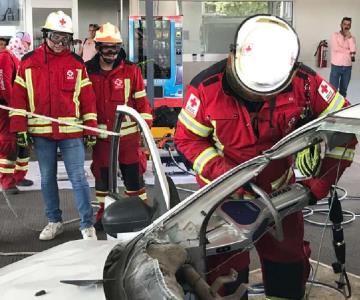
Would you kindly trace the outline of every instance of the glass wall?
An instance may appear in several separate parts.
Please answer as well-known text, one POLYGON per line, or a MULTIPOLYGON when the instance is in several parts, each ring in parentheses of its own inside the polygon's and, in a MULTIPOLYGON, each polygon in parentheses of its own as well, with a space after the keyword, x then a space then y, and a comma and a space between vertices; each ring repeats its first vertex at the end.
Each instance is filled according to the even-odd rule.
POLYGON ((24 30, 24 0, 10 0, 6 1, 2 0, 0 3, 0 37, 10 37, 14 36, 16 32, 24 30))
POLYGON ((188 1, 184 0, 179 2, 180 10, 184 16, 183 27, 184 32, 183 36, 184 40, 184 46, 183 53, 187 54, 196 53, 228 53, 230 45, 237 29, 239 25, 243 20, 252 15, 261 13, 265 13, 280 16, 292 24, 293 16, 293 5, 292 1, 188 1))

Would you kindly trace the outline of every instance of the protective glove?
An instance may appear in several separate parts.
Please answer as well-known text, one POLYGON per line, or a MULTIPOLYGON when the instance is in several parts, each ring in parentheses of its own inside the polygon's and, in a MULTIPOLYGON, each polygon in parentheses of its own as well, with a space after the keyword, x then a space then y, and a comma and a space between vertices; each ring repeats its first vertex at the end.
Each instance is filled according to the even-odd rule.
POLYGON ((88 135, 84 137, 84 143, 86 147, 91 148, 96 144, 96 136, 95 136, 88 135))
POLYGON ((19 147, 26 148, 29 146, 28 137, 27 132, 17 132, 16 135, 16 142, 19 147))
POLYGON ((297 169, 301 172, 301 174, 307 177, 316 177, 319 173, 321 165, 321 148, 320 144, 315 144, 297 153, 295 164, 297 169))

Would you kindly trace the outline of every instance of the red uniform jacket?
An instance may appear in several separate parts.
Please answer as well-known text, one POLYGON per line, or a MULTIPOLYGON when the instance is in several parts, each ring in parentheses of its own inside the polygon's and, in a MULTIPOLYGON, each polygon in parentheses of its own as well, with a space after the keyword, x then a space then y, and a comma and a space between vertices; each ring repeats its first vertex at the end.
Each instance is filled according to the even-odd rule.
MULTIPOLYGON (((290 86, 276 97, 273 108, 270 102, 264 102, 257 112, 251 114, 241 100, 236 98, 229 87, 224 74, 226 61, 224 60, 212 66, 194 78, 187 90, 184 106, 179 116, 175 138, 176 146, 192 164, 198 176, 198 182, 202 185, 211 181, 237 165, 260 154, 295 129, 296 125, 308 106, 311 110, 314 118, 339 109, 349 103, 324 80, 309 68, 303 67, 299 69, 290 86)), ((293 180, 292 159, 283 159, 271 162, 256 179, 256 183, 268 192, 279 188, 293 180)), ((318 179, 313 179, 307 182, 311 187, 313 194, 318 198, 325 197, 335 180, 337 167, 326 173, 330 167, 338 163, 344 148, 338 147, 330 153, 327 153, 323 161, 318 179)), ((339 175, 349 165, 354 154, 354 147, 349 147, 343 159, 339 175)))
POLYGON ((15 81, 12 99, 11 106, 21 111, 11 112, 10 131, 15 132, 28 131, 33 135, 46 137, 58 140, 63 139, 80 137, 84 135, 96 135, 96 133, 90 130, 84 130, 74 126, 68 125, 63 125, 36 117, 28 118, 23 114, 21 110, 31 112, 76 124, 81 124, 97 128, 95 95, 90 82, 88 78, 85 66, 81 58, 75 54, 67 50, 59 54, 52 52, 44 43, 42 46, 24 56, 21 61, 15 81))
MULTIPOLYGON (((133 108, 140 113, 150 127, 152 122, 151 107, 145 91, 144 82, 140 69, 137 65, 123 59, 121 53, 116 61, 112 70, 108 72, 101 71, 99 64, 99 55, 97 55, 91 60, 86 63, 90 79, 93 85, 96 96, 96 100, 98 116, 98 127, 104 129, 111 131, 113 130, 114 118, 117 105, 126 105, 133 108)), ((139 129, 136 123, 127 116, 126 116, 122 123, 121 132, 121 155, 120 159, 122 163, 133 163, 138 161, 137 149, 139 146, 140 136, 139 129)), ((105 134, 99 134, 99 140, 110 142, 110 138, 105 134)))
MULTIPOLYGON (((0 51, 0 103, 3 105, 9 105, 11 99, 13 87, 13 83, 15 79, 17 69, 19 64, 19 60, 11 52, 7 50, 0 51)), ((9 133, 9 111, 0 109, 0 140, 15 140, 15 135, 9 133)))

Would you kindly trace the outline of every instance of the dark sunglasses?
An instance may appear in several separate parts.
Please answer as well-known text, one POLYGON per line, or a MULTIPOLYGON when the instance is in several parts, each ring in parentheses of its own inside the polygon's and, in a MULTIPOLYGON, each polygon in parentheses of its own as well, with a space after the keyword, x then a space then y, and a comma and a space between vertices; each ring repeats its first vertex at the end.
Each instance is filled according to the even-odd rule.
POLYGON ((114 54, 119 53, 122 47, 121 44, 107 45, 102 45, 100 42, 97 46, 99 47, 99 51, 101 51, 103 53, 110 53, 114 54))

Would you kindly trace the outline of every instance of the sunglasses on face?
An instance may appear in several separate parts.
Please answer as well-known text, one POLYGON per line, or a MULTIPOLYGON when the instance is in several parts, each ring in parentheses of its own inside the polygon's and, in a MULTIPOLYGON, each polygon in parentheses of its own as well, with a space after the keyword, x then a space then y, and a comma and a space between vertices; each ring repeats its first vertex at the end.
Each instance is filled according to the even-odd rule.
POLYGON ((69 34, 63 33, 65 34, 53 32, 50 32, 48 36, 49 40, 52 42, 57 45, 61 44, 64 46, 68 46, 70 43, 72 39, 72 36, 69 34))

